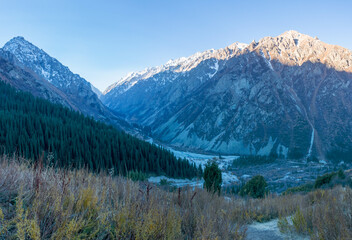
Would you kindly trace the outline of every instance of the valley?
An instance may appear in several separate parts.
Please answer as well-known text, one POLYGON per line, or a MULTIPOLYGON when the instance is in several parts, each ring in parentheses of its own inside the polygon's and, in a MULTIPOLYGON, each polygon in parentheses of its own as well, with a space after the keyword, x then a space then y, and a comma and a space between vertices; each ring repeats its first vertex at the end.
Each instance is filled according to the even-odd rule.
MULTIPOLYGON (((351 167, 349 158, 331 159, 330 151, 338 152, 342 156, 348 156, 350 145, 350 137, 348 119, 350 98, 346 95, 349 90, 351 61, 343 61, 352 58, 351 53, 343 48, 323 43, 319 40, 295 31, 288 31, 277 37, 267 37, 249 44, 235 43, 222 49, 199 52, 191 56, 169 61, 164 65, 129 74, 108 88, 102 93, 91 84, 39 48, 21 37, 16 37, 9 41, 0 52, 2 71, 1 79, 19 90, 28 91, 34 95, 62 105, 114 126, 149 142, 161 146, 172 153, 176 158, 188 160, 190 164, 203 168, 208 160, 216 160, 222 172, 224 186, 238 187, 251 177, 260 174, 264 176, 273 192, 280 193, 289 188, 312 181, 319 175, 341 168, 347 169, 351 167), (236 159, 241 155, 268 155, 273 153, 277 160, 271 163, 236 166, 236 159), (336 103, 346 107, 337 107, 324 99, 330 99, 331 95, 340 94, 336 103), (342 122, 328 121, 332 107, 342 122), (330 135, 322 144, 321 140, 325 133, 330 135), (218 152, 215 154, 200 154, 199 152, 218 152), (25 85, 21 84, 21 79, 25 79, 25 85), (345 164, 337 165, 345 159, 345 164), (313 46, 314 52, 307 46, 313 46)), ((156 176, 154 172, 148 179, 154 183, 160 183, 160 179, 167 179, 169 183, 178 186, 202 186, 202 180, 184 180, 161 176, 156 176)), ((132 170, 139 167, 130 166, 132 170)))
MULTIPOLYGON (((236 161, 240 156, 212 155, 195 153, 176 150, 170 147, 164 147, 174 154, 177 158, 186 159, 192 163, 195 163, 198 167, 200 164, 203 168, 208 161, 215 160, 222 171, 223 185, 224 188, 238 188, 251 178, 257 175, 263 175, 268 184, 268 189, 273 193, 281 194, 289 188, 295 187, 309 183, 313 183, 317 177, 333 171, 336 171, 340 169, 346 170, 352 168, 352 164, 341 161, 340 163, 315 159, 311 160, 304 159, 300 160, 290 159, 281 159, 279 158, 270 163, 262 163, 258 162, 254 163, 249 162, 245 165, 238 164, 236 161)), ((149 177, 147 181, 157 184, 163 179, 167 180, 169 185, 178 187, 193 186, 202 187, 204 182, 204 181, 198 179, 190 180, 173 179, 165 176, 149 177)))
POLYGON ((350 239, 352 235, 351 207, 352 203, 352 96, 352 52, 347 48, 326 43, 314 37, 291 30, 276 36, 264 37, 248 44, 236 42, 220 49, 210 49, 168 61, 164 64, 129 73, 102 91, 37 46, 20 36, 10 39, 0 50, 0 239, 128 239, 132 240, 171 239, 350 239))

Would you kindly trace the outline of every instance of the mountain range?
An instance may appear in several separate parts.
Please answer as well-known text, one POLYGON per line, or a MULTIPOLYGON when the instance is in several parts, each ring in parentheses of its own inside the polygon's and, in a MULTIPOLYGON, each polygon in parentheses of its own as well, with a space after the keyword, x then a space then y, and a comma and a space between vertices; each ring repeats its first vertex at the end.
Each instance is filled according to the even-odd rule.
POLYGON ((71 72, 69 68, 60 63, 57 59, 53 58, 44 51, 26 40, 22 37, 15 37, 6 43, 0 51, 0 79, 20 90, 30 92, 35 96, 47 99, 54 103, 58 103, 77 111, 83 114, 116 126, 121 129, 132 129, 129 124, 118 117, 99 100, 101 92, 90 83, 78 75, 71 72))
POLYGON ((267 37, 249 44, 235 43, 222 49, 200 52, 191 56, 169 61, 164 65, 129 74, 108 88, 102 93, 86 80, 71 71, 57 60, 21 37, 16 37, 9 41, 0 51, 0 79, 21 90, 28 91, 35 95, 63 105, 95 118, 115 125, 127 131, 141 135, 140 128, 145 137, 150 137, 164 144, 183 149, 224 154, 237 154, 274 155, 291 158, 301 158, 314 156, 324 158, 334 153, 348 153, 352 148, 352 84, 352 52, 342 47, 325 43, 316 38, 294 31, 288 31, 276 37, 267 37))
POLYGON ((116 83, 108 87, 101 99, 105 105, 123 115, 127 121, 149 127, 152 137, 172 146, 194 150, 201 150, 226 154, 253 154, 266 155, 271 154, 294 158, 317 156, 324 158, 329 152, 336 151, 346 152, 351 149, 352 131, 352 99, 351 95, 352 85, 352 52, 342 47, 324 43, 317 38, 294 31, 288 31, 276 37, 266 37, 257 42, 248 44, 235 43, 225 48, 217 50, 210 50, 168 62, 164 65, 129 74, 116 83))

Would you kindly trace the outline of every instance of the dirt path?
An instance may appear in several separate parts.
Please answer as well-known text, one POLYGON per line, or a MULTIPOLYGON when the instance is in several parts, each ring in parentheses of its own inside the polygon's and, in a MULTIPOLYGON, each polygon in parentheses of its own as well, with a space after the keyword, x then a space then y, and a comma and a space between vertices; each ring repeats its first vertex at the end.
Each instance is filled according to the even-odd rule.
POLYGON ((284 240, 285 238, 283 234, 281 234, 277 226, 277 224, 278 220, 276 219, 265 223, 254 223, 248 226, 247 233, 247 238, 245 239, 252 240, 284 240))
POLYGON ((305 240, 310 238, 294 235, 296 236, 286 235, 282 234, 279 230, 278 225, 277 227, 278 219, 275 219, 268 222, 262 223, 254 223, 248 226, 246 239, 249 240, 285 240, 289 239, 300 240, 305 240))

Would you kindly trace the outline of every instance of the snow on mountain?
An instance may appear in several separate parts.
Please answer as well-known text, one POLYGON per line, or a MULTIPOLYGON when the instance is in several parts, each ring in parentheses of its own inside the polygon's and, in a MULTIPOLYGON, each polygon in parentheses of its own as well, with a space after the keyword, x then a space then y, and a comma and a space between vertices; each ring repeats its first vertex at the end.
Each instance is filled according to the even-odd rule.
MULTIPOLYGON (((202 62, 209 59, 224 60, 229 58, 239 51, 241 51, 246 48, 249 44, 239 43, 234 43, 226 48, 217 50, 212 49, 202 52, 198 52, 188 57, 182 57, 174 60, 172 59, 167 62, 163 65, 155 67, 147 68, 142 71, 136 72, 132 72, 128 74, 120 80, 106 89, 103 94, 105 95, 114 89, 119 89, 118 92, 120 94, 127 91, 132 87, 138 82, 142 80, 148 79, 160 73, 164 72, 168 72, 170 76, 166 78, 155 78, 155 81, 157 81, 164 85, 166 81, 172 81, 181 75, 195 68, 202 62)), ((210 79, 217 71, 219 66, 217 62, 212 66, 208 66, 216 71, 208 73, 210 79)))
POLYGON ((212 49, 184 58, 169 61, 164 65, 129 74, 108 88, 102 97, 103 102, 113 110, 123 115, 128 121, 142 125, 151 130, 152 137, 170 145, 186 149, 196 149, 227 154, 276 154, 287 157, 302 157, 313 155, 325 157, 328 152, 341 148, 341 144, 352 145, 352 119, 352 99, 350 95, 352 88, 352 52, 345 48, 325 43, 316 38, 294 31, 288 31, 276 37, 265 37, 258 42, 254 41, 248 45, 236 43, 219 50, 212 49), (312 128, 315 132, 312 138, 312 128))
POLYGON ((75 85, 82 84, 87 85, 90 89, 90 84, 85 80, 78 75, 71 72, 68 67, 63 65, 56 59, 50 56, 41 49, 40 49, 31 43, 27 41, 22 37, 15 37, 8 42, 4 45, 3 50, 8 51, 15 55, 18 60, 25 65, 33 70, 38 74, 42 76, 50 82, 57 87, 64 88, 68 88, 71 84, 75 85))
POLYGON ((95 90, 91 84, 77 74, 72 73, 69 68, 60 63, 58 60, 50 56, 46 52, 27 41, 22 37, 15 37, 4 45, 3 50, 12 54, 13 54, 20 64, 26 68, 29 69, 43 78, 63 92, 72 104, 80 111, 85 114, 93 116, 99 119, 105 119, 111 115, 108 110, 101 102, 98 98, 99 92, 95 90))
POLYGON ((78 111, 78 109, 70 100, 65 94, 45 79, 40 76, 29 69, 25 68, 17 59, 13 54, 0 48, 0 80, 3 81, 17 89, 22 91, 29 92, 33 95, 37 97, 44 98, 52 102, 63 105, 70 108, 78 111))

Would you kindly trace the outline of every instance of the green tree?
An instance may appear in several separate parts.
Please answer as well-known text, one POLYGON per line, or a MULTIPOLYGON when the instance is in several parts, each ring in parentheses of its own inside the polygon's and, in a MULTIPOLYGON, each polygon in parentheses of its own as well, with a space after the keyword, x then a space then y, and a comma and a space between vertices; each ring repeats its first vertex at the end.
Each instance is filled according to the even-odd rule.
POLYGON ((44 150, 45 155, 52 155, 50 163, 44 160, 44 164, 49 164, 56 167, 77 168, 87 168, 92 171, 107 171, 114 168, 114 174, 122 174, 126 176, 131 172, 139 177, 143 174, 162 174, 170 177, 189 178, 200 176, 195 165, 184 159, 176 158, 174 154, 163 148, 141 140, 102 122, 96 121, 91 117, 86 116, 62 106, 17 90, 10 86, 0 81, 0 154, 14 154, 35 161, 44 150))
POLYGON ((212 192, 214 193, 218 192, 219 195, 220 193, 222 182, 222 175, 221 171, 218 166, 218 164, 214 161, 208 161, 205 167, 203 176, 205 183, 204 181, 204 186, 208 192, 212 192))
POLYGON ((263 198, 265 195, 267 184, 263 176, 259 175, 255 176, 249 181, 241 188, 240 193, 241 196, 245 196, 247 195, 254 198, 263 198))

